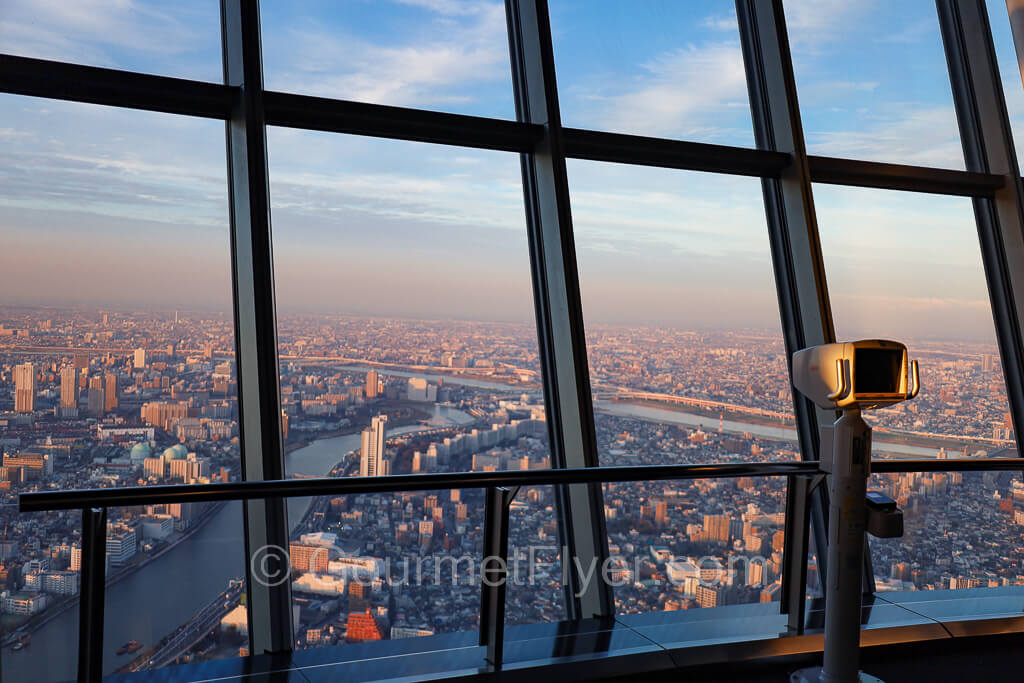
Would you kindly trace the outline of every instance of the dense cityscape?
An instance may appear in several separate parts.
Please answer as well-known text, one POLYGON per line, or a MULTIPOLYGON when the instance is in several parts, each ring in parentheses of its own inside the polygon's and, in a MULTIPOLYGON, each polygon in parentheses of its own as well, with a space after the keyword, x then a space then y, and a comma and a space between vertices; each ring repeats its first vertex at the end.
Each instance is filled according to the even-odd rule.
MULTIPOLYGON (((50 642, 68 637, 80 588, 80 521, 77 513, 18 514, 17 494, 38 490, 230 481, 241 478, 236 373, 232 319, 225 313, 0 308, 0 492, 3 496, 0 565, 4 667, 42 667, 54 677, 72 678, 74 662, 42 664, 50 642)), ((288 476, 382 476, 410 472, 535 469, 549 467, 548 436, 535 329, 529 324, 346 317, 328 314, 279 317, 282 427, 288 476)), ((323 498, 289 503, 296 647, 310 647, 476 629, 479 609, 483 491, 462 490, 323 498)), ((768 331, 703 331, 593 325, 587 331, 600 463, 607 465, 798 459, 783 341, 768 331)), ((786 484, 784 478, 605 485, 604 506, 612 561, 608 572, 620 613, 677 610, 779 600, 786 484)), ((247 652, 247 623, 238 506, 193 504, 110 510, 107 546, 108 600, 126 600, 143 593, 181 602, 165 623, 135 624, 130 613, 107 631, 107 670, 137 670, 247 652), (203 572, 208 592, 172 586, 175 561, 203 572)), ((880 589, 911 590, 1024 584, 1024 481, 1013 473, 961 474, 876 475, 871 485, 895 497, 907 513, 904 538, 873 542, 875 579, 880 589)), ((875 457, 997 457, 1016 454, 996 348, 980 344, 909 340, 925 387, 917 399, 873 414, 875 457)), ((553 490, 542 487, 520 490, 511 507, 508 624, 564 619, 563 569, 553 490)), ((809 590, 818 583, 812 563, 809 590)))

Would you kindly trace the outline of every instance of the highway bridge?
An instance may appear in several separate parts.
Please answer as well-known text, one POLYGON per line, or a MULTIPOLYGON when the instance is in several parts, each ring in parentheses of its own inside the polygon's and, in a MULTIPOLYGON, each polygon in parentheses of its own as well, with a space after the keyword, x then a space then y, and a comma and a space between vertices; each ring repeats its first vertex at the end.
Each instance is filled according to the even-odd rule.
POLYGON ((783 422, 791 423, 795 420, 792 414, 704 399, 668 394, 640 391, 623 388, 615 388, 608 390, 603 389, 595 391, 594 398, 601 400, 628 401, 646 401, 685 405, 704 409, 753 415, 764 417, 783 422))
POLYGON ((243 583, 239 580, 230 582, 228 589, 222 592, 188 621, 162 640, 157 646, 137 658, 120 670, 127 672, 157 669, 171 664, 214 630, 227 613, 237 605, 240 599, 243 583))

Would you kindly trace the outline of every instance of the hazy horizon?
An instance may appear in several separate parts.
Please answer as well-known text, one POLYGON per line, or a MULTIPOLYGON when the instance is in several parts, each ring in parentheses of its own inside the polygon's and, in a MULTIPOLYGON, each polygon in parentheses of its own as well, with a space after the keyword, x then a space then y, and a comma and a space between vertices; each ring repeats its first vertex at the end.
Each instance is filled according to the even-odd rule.
MULTIPOLYGON (((0 162, 0 222, 6 242, 0 257, 0 300, 16 303, 229 308, 231 297, 224 129, 220 121, 0 94, 8 153, 0 162)), ((270 127, 267 132, 277 304, 281 311, 341 310, 356 315, 532 321, 533 300, 518 154, 270 127)), ((706 329, 779 329, 779 317, 760 182, 752 178, 568 160, 568 173, 584 312, 587 322, 706 329)), ((563 1, 550 3, 564 125, 752 147, 754 141, 732 2, 658 3, 630 8, 563 1)), ((285 3, 262 3, 267 88, 503 118, 515 117, 501 3, 387 2, 298 10, 285 3)), ((786 4, 808 150, 815 154, 958 168, 964 167, 934 9, 830 0, 823 5, 786 4)), ((814 194, 836 324, 840 333, 903 337, 934 329, 937 336, 989 340, 994 333, 970 199, 816 184, 814 194)), ((79 13, 51 17, 31 2, 16 2, 0 23, 0 51, 214 81, 220 78, 217 14, 198 1, 158 12, 97 5, 89 22, 79 13), (159 50, 133 39, 142 31, 175 38, 159 50)), ((1014 126, 1024 119, 1024 96, 1012 62, 1002 75, 1014 126)), ((1009 39, 997 25, 997 49, 1009 39)))

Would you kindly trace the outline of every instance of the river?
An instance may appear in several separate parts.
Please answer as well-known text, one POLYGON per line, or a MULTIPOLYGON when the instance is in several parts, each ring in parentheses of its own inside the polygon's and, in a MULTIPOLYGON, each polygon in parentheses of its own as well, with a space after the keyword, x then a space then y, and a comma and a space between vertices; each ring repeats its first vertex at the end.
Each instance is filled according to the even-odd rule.
MULTIPOLYGON (((597 413, 692 427, 699 427, 709 431, 718 430, 719 420, 714 417, 658 408, 650 406, 603 400, 594 400, 594 408, 597 413)), ((797 439, 795 428, 791 427, 730 420, 726 419, 721 421, 722 431, 730 433, 748 433, 765 438, 796 443, 797 439)), ((872 442, 872 449, 877 454, 884 453, 905 456, 937 457, 938 448, 916 446, 900 443, 888 442, 875 438, 872 442)))
POLYGON ((373 370, 384 376, 388 376, 412 378, 423 378, 433 381, 443 380, 445 384, 461 385, 475 388, 490 389, 506 392, 535 393, 540 391, 538 386, 529 387, 499 382, 494 382, 462 377, 457 375, 443 375, 421 372, 406 371, 382 367, 375 367, 360 365, 340 365, 335 368, 336 370, 367 372, 373 370))
MULTIPOLYGON (((148 648, 186 621, 226 588, 230 579, 245 576, 241 503, 228 503, 193 535, 141 569, 108 587, 105 600, 104 669, 109 674, 130 660, 133 655, 116 656, 116 650, 129 640, 137 640, 148 648)), ((78 610, 77 606, 59 615, 33 633, 31 646, 19 651, 3 649, 3 680, 7 683, 42 683, 75 679, 77 662, 78 610)), ((349 452, 359 447, 361 438, 359 433, 317 440, 285 456, 288 475, 324 475, 349 452)), ((458 409, 435 405, 430 427, 415 425, 388 430, 393 436, 435 427, 439 421, 465 425, 474 419, 458 409)), ((292 526, 299 520, 310 502, 309 498, 292 498, 287 505, 292 526)))

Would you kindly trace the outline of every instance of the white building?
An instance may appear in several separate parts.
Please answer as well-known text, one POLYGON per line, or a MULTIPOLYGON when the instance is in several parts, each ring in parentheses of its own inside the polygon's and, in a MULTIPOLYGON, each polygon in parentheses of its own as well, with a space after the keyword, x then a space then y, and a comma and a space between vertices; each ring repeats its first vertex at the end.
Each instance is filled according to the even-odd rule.
POLYGON ((689 597, 694 597, 701 580, 701 570, 692 559, 688 558, 684 560, 675 560, 667 562, 665 566, 667 577, 672 584, 680 588, 685 595, 689 597))
POLYGON ((80 576, 79 572, 71 571, 47 571, 42 573, 42 591, 50 594, 62 596, 71 596, 79 594, 80 576))
POLYGON ((429 383, 425 378, 412 377, 408 380, 407 391, 407 399, 411 401, 428 402, 435 402, 437 399, 437 386, 429 383))
POLYGON ((385 457, 386 431, 387 415, 378 415, 372 419, 370 426, 363 430, 360 460, 360 476, 385 476, 390 474, 390 462, 385 457))
POLYGON ((134 528, 120 526, 108 529, 106 548, 109 561, 111 565, 116 566, 124 565, 134 557, 137 547, 137 539, 134 528))
POLYGON ((174 530, 174 517, 169 514, 153 514, 142 518, 141 523, 142 537, 146 540, 154 539, 158 540, 162 540, 170 536, 174 530))
POLYGON ((321 595, 344 595, 347 583, 346 578, 324 574, 310 573, 302 573, 295 581, 292 588, 297 591, 321 595))

